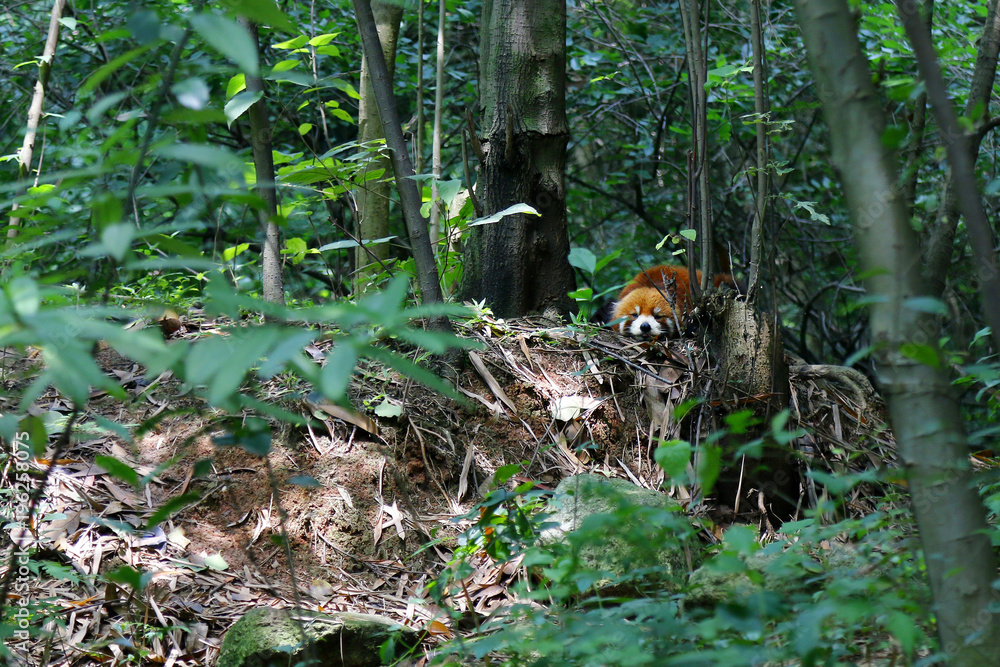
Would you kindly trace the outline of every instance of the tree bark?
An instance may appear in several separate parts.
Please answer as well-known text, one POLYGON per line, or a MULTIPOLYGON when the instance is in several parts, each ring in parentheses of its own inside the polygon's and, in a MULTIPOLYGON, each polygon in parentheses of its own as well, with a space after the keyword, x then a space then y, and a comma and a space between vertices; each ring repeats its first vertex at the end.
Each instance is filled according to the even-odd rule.
POLYGON ((565 111, 565 0, 487 0, 483 5, 480 54, 480 102, 484 131, 483 144, 485 152, 477 192, 486 216, 518 203, 530 204, 541 216, 511 215, 494 224, 474 227, 465 249, 465 264, 461 295, 463 299, 483 300, 501 317, 517 316, 551 307, 567 313, 574 306, 567 294, 575 287, 574 275, 567 259, 569 248, 565 202, 565 170, 568 127, 565 111))
POLYGON ((760 271, 763 259, 764 222, 767 211, 769 191, 769 148, 767 135, 769 107, 769 102, 764 81, 764 59, 760 9, 760 0, 751 0, 749 7, 752 30, 753 77, 756 120, 756 165, 757 173, 755 212, 751 234, 751 253, 748 294, 750 300, 754 302, 760 278, 760 271))
MULTIPOLYGON (((39 65, 39 72, 29 109, 27 121, 27 129, 21 150, 18 155, 18 179, 23 181, 29 177, 37 130, 41 121, 45 92, 58 41, 60 21, 67 0, 54 0, 47 37, 39 65)), ((17 236, 20 220, 17 216, 11 215, 7 235, 8 240, 17 236)), ((12 208, 12 214, 17 208, 16 201, 12 208)))
MULTIPOLYGON (((698 244, 701 251, 700 268, 702 279, 698 289, 707 289, 714 274, 713 262, 714 256, 707 144, 707 95, 705 88, 707 73, 707 63, 702 43, 701 17, 698 0, 680 0, 680 10, 685 36, 692 114, 692 154, 691 158, 694 168, 688 177, 692 182, 689 192, 690 222, 692 229, 698 230, 698 244)), ((689 269, 694 270, 696 258, 688 257, 689 269)))
MULTIPOLYGON (((394 174, 411 248, 416 266, 418 283, 423 303, 433 303, 442 301, 438 274, 428 235, 427 220, 420 214, 421 198, 414 176, 413 166, 404 140, 394 97, 371 6, 369 0, 352 0, 362 40, 364 55, 370 62, 372 82, 383 130, 391 157, 394 174)), ((439 320, 434 324, 439 328, 450 328, 446 320, 439 320)))
MULTIPOLYGON (((930 32, 915 7, 896 0, 902 22, 914 49, 935 117, 944 137, 951 168, 950 175, 958 201, 958 206, 965 220, 978 270, 983 313, 992 333, 995 349, 1000 349, 1000 276, 994 253, 995 245, 976 182, 973 154, 968 138, 959 126, 930 38, 930 32)), ((995 56, 992 71, 995 75, 995 56)), ((988 79, 992 88, 993 76, 988 79)))
MULTIPOLYGON (((371 161, 369 168, 373 170, 383 170, 383 176, 366 182, 359 187, 357 194, 358 222, 355 235, 360 243, 390 236, 390 184, 391 162, 386 156, 371 161)), ((402 6, 391 2, 376 0, 371 4, 390 85, 394 78, 395 57, 401 20, 403 12, 402 6)), ((367 58, 362 57, 361 74, 361 98, 359 108, 359 142, 368 143, 385 138, 380 119, 371 78, 371 67, 367 58)), ((355 247, 354 295, 359 296, 371 287, 372 279, 382 268, 390 255, 390 246, 386 243, 355 247)))
MULTIPOLYGON (((924 276, 929 282, 932 293, 937 296, 943 293, 953 254, 955 234, 960 212, 956 176, 951 169, 946 180, 940 206, 924 255, 925 263, 924 276)), ((981 104, 987 119, 989 116, 989 108, 1000 52, 1000 13, 997 0, 988 0, 985 26, 978 48, 969 95, 965 107, 965 115, 970 117, 981 104)), ((966 149, 974 163, 977 158, 982 137, 978 134, 971 137, 966 149)))
POLYGON ((890 419, 905 467, 931 586, 942 648, 951 656, 951 664, 961 667, 1000 663, 1000 622, 990 606, 998 597, 992 587, 997 564, 989 541, 984 509, 973 484, 958 403, 938 350, 938 327, 934 316, 914 306, 911 300, 931 294, 921 274, 921 254, 916 234, 910 225, 898 185, 894 157, 881 141, 886 123, 846 0, 796 0, 798 19, 830 129, 833 162, 840 174, 853 220, 866 286, 873 297, 871 324, 879 386, 889 405, 890 419))
MULTIPOLYGON (((264 201, 264 208, 257 212, 264 237, 261 259, 262 273, 262 294, 264 301, 285 305, 282 276, 281 235, 276 221, 277 211, 277 202, 270 126, 265 103, 263 78, 258 74, 245 73, 246 88, 250 93, 261 93, 262 97, 247 110, 251 128, 251 142, 254 159, 256 182, 255 189, 264 201)), ((258 46, 258 29, 254 22, 243 16, 238 16, 237 20, 248 32, 255 46, 258 46)))
POLYGON ((446 0, 439 0, 439 13, 436 58, 436 76, 435 99, 432 141, 432 173, 434 177, 432 183, 430 222, 430 236, 432 245, 436 246, 440 237, 441 228, 440 221, 441 215, 445 208, 439 198, 439 183, 442 173, 442 128, 444 88, 446 0))

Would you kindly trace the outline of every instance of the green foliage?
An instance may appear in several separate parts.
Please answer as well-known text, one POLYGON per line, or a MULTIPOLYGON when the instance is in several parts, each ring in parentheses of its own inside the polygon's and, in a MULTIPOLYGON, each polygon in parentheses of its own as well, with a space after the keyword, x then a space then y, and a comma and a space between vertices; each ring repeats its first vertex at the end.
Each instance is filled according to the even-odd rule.
POLYGON ((603 301, 612 293, 620 289, 621 285, 614 285, 595 294, 593 286, 600 271, 617 259, 622 254, 622 250, 615 251, 599 259, 587 248, 574 247, 570 249, 569 258, 570 265, 579 271, 583 280, 588 286, 577 289, 568 295, 577 302, 579 309, 578 313, 575 317, 580 322, 586 322, 603 301))
MULTIPOLYGON (((894 651, 911 656, 932 646, 927 588, 915 584, 922 572, 909 514, 896 508, 895 498, 887 498, 883 509, 863 518, 824 526, 818 514, 783 527, 781 539, 761 546, 756 529, 736 526, 727 531, 723 544, 703 547, 705 563, 678 591, 650 589, 644 595, 609 598, 581 593, 610 574, 586 569, 574 555, 578 549, 606 541, 609 527, 637 524, 636 543, 655 551, 677 549, 685 530, 669 512, 661 514, 623 504, 610 515, 586 522, 562 542, 528 549, 522 562, 534 572, 531 585, 517 591, 522 599, 540 601, 543 605, 515 604, 510 618, 490 623, 472 640, 453 644, 445 654, 471 655, 505 665, 701 665, 741 667, 750 663, 847 664, 873 652, 894 651)), ((626 577, 656 576, 658 568, 634 571, 626 577)))

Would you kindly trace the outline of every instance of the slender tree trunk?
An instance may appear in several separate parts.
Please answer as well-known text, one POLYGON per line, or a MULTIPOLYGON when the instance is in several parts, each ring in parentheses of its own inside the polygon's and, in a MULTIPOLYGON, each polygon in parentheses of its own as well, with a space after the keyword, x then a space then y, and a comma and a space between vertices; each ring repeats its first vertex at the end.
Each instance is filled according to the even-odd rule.
MULTIPOLYGON (((976 182, 973 154, 969 147, 968 138, 959 126, 934 50, 927 25, 915 6, 897 1, 900 17, 913 47, 935 117, 944 137, 951 168, 951 178, 954 182, 959 208, 965 220, 978 270, 983 313, 991 329, 995 349, 1000 350, 1000 270, 997 266, 994 249, 995 245, 976 182)), ((995 74, 996 62, 992 70, 995 74)))
MULTIPOLYGON (((954 239, 960 213, 959 199, 955 173, 951 170, 946 180, 939 210, 924 255, 925 263, 924 274, 934 295, 942 294, 950 267, 954 248, 954 239)), ((988 0, 984 30, 979 42, 970 90, 965 109, 965 115, 971 117, 977 108, 982 107, 985 117, 989 118, 989 108, 1000 52, 1000 13, 997 0, 988 0)), ((978 155, 981 136, 975 134, 968 143, 967 149, 974 162, 978 155)))
MULTIPOLYGON (((37 130, 41 121, 45 92, 57 46, 62 13, 67 0, 54 0, 47 37, 39 66, 39 72, 29 109, 27 120, 27 128, 22 147, 18 155, 18 179, 22 181, 29 178, 37 130)), ((17 236, 20 218, 15 215, 10 216, 7 238, 11 239, 17 236)), ((12 214, 17 208, 16 202, 12 208, 12 214)))
MULTIPOLYGON (((410 245, 416 266, 418 282, 423 303, 433 303, 442 301, 438 274, 428 235, 426 219, 420 213, 421 199, 414 176, 413 168, 403 135, 395 101, 371 6, 368 0, 352 0, 362 40, 364 55, 369 61, 371 69, 371 78, 383 131, 390 154, 397 188, 399 192, 410 245)), ((436 321, 437 328, 450 328, 446 320, 436 321)))
POLYGON ((461 298, 483 300, 501 317, 517 316, 551 307, 567 313, 574 305, 567 295, 574 287, 574 276, 567 259, 569 247, 565 203, 565 169, 568 128, 565 111, 565 0, 487 0, 483 6, 480 53, 480 105, 483 119, 485 156, 476 192, 487 216, 520 202, 533 206, 541 216, 522 214, 508 216, 497 223, 475 227, 465 248, 465 263, 461 298))
MULTIPOLYGON (((927 98, 926 89, 917 96, 914 105, 913 117, 910 126, 910 138, 906 154, 906 161, 903 176, 903 198, 906 205, 909 219, 913 217, 916 199, 916 195, 923 149, 923 142, 926 125, 927 98)), ((926 29, 930 31, 933 14, 934 0, 924 0, 924 14, 927 21, 926 29)))
MULTIPOLYGON (((707 98, 705 87, 707 68, 702 41, 701 18, 698 0, 680 0, 680 9, 685 35, 692 113, 692 145, 694 172, 688 176, 694 181, 694 187, 689 189, 692 195, 690 205, 693 211, 691 227, 698 230, 698 241, 701 252, 700 256, 702 277, 700 289, 706 289, 711 283, 711 277, 714 273, 713 266, 714 249, 711 222, 711 204, 709 183, 707 143, 707 98)), ((689 258, 689 265, 693 270, 695 258, 689 258)))
POLYGON ((430 216, 430 235, 432 245, 436 247, 440 234, 440 217, 444 207, 439 200, 439 189, 438 184, 442 174, 442 125, 444 90, 446 0, 439 0, 439 12, 436 59, 436 82, 433 133, 432 142, 432 171, 434 178, 432 182, 432 202, 430 216))
MULTIPOLYGON (((370 163, 369 168, 375 170, 383 169, 383 175, 363 184, 357 191, 358 222, 355 235, 361 243, 390 236, 390 181, 391 163, 388 158, 377 158, 370 163)), ((390 85, 393 81, 396 49, 403 10, 401 5, 381 0, 376 0, 371 4, 390 85)), ((384 139, 385 135, 382 129, 371 76, 371 67, 368 59, 362 56, 361 79, 361 97, 359 111, 359 141, 363 143, 384 139)), ((372 277, 378 273, 390 255, 390 246, 386 243, 363 245, 355 248, 354 295, 360 295, 372 286, 372 277)))
POLYGON ((830 129, 833 163, 838 167, 852 217, 867 288, 873 296, 871 327, 876 349, 878 381, 889 406, 891 423, 906 469, 932 591, 942 648, 951 656, 951 665, 966 667, 1000 664, 1000 623, 994 608, 997 596, 992 586, 998 568, 989 539, 984 509, 973 484, 958 403, 944 366, 938 363, 938 327, 934 316, 910 305, 914 299, 931 293, 921 274, 921 256, 917 237, 909 222, 899 190, 894 158, 881 141, 885 122, 847 0, 796 0, 798 19, 819 90, 823 92, 824 112, 830 129))
POLYGON ((416 130, 414 134, 414 155, 415 170, 417 174, 423 174, 424 158, 423 154, 424 146, 424 81, 423 77, 424 41, 424 0, 417 0, 417 25, 418 35, 416 56, 417 60, 416 85, 416 130))
MULTIPOLYGON (((281 239, 280 230, 276 222, 277 202, 270 126, 265 102, 263 78, 258 74, 245 73, 247 91, 263 94, 248 110, 256 178, 256 191, 264 201, 265 207, 258 212, 264 239, 261 258, 262 272, 262 296, 266 302, 285 304, 282 275, 281 239)), ((258 46, 258 32, 256 24, 244 16, 239 16, 238 21, 248 32, 254 45, 258 46)))
POLYGON ((751 235, 751 256, 748 295, 753 302, 758 287, 763 250, 764 224, 769 198, 769 148, 767 134, 769 116, 769 105, 766 88, 764 84, 764 57, 760 10, 761 0, 751 0, 749 7, 751 21, 753 64, 753 73, 756 121, 757 155, 756 160, 756 203, 751 235))

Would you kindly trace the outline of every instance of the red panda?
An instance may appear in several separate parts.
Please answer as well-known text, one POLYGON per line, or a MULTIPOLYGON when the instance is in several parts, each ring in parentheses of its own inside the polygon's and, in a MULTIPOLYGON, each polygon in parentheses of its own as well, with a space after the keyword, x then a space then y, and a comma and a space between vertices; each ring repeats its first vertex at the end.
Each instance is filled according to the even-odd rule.
MULTIPOLYGON (((681 331, 681 326, 689 308, 691 293, 688 268, 662 264, 640 273, 622 291, 614 306, 612 320, 625 319, 617 326, 620 332, 637 338, 678 337, 681 331)), ((713 280, 715 287, 726 284, 736 287, 733 277, 727 274, 717 274, 713 280)), ((699 270, 697 274, 700 282, 701 274, 699 270)))

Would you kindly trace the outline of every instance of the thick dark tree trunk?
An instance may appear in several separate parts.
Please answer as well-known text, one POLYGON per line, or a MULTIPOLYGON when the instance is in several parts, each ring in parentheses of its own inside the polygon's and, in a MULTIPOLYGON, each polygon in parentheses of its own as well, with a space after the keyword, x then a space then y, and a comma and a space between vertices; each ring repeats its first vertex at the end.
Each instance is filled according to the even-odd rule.
POLYGON ((485 159, 476 189, 487 216, 520 202, 533 206, 541 216, 521 214, 508 216, 496 223, 475 227, 465 252, 465 266, 461 294, 462 299, 484 300, 500 317, 516 316, 553 307, 567 313, 574 305, 567 295, 576 285, 567 257, 569 249, 565 203, 565 169, 568 128, 565 112, 565 0, 487 0, 484 4, 481 27, 480 102, 484 128, 485 159))

